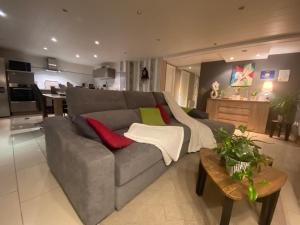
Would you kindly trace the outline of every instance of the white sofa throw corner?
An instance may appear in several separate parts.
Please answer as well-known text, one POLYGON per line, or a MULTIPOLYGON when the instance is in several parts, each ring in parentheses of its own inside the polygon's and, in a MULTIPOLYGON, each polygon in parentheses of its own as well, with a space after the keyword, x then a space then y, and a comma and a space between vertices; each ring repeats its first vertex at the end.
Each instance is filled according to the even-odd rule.
POLYGON ((171 94, 167 92, 163 92, 166 101, 172 113, 176 119, 177 120, 183 124, 189 127, 191 131, 191 135, 188 150, 188 152, 194 152, 198 151, 202 148, 207 148, 211 149, 216 147, 217 145, 216 141, 212 132, 210 128, 204 124, 197 120, 191 117, 179 106, 171 95, 171 94))

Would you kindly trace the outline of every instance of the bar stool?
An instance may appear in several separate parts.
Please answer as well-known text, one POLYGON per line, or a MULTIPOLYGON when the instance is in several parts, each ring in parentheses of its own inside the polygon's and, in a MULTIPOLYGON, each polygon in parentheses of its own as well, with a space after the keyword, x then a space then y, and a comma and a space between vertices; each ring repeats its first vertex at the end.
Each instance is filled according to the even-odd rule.
POLYGON ((277 120, 272 120, 271 123, 270 137, 273 137, 274 132, 278 127, 278 137, 280 137, 282 128, 284 128, 285 132, 285 141, 288 141, 289 139, 290 134, 292 126, 292 124, 290 123, 277 120))

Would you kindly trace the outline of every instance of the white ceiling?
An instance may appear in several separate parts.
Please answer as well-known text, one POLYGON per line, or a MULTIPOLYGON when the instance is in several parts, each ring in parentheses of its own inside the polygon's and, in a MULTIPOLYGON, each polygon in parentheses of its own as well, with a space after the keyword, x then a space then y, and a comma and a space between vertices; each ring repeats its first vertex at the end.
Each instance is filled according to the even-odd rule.
MULTIPOLYGON (((215 52, 204 55, 201 50, 201 57, 193 51, 215 47, 214 42, 218 46, 282 34, 300 33, 300 0, 294 0, 187 0, 183 1, 177 0, 85 0, 50 0, 46 1, 36 0, 1 0, 0 7, 8 16, 5 18, 0 17, 0 47, 10 48, 37 55, 56 57, 66 61, 90 65, 97 65, 102 62, 151 57, 172 57, 185 56, 190 60, 183 60, 185 65, 198 63, 204 60, 209 61, 227 57, 215 52), (54 43, 50 40, 54 35, 59 42, 54 43), (99 40, 99 47, 94 44, 94 40, 99 40), (237 10, 241 6, 245 6, 245 10, 237 10), (142 15, 137 15, 137 10, 141 10, 142 15), (93 58, 93 54, 98 54, 98 59, 93 58), (48 47, 48 51, 43 50, 44 45, 48 47), (63 8, 67 9, 68 13, 62 12, 63 8), (76 54, 80 54, 80 58, 75 58, 76 54)), ((269 51, 285 51, 285 46, 277 46, 269 51)), ((289 50, 294 51, 295 46, 291 45, 289 50)), ((182 65, 183 61, 177 64, 182 65)))

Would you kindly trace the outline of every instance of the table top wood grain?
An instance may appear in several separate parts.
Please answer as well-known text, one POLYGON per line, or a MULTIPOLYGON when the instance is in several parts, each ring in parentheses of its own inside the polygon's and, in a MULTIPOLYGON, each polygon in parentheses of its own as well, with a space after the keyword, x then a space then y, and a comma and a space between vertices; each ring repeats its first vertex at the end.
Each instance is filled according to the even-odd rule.
MULTIPOLYGON (((202 164, 208 175, 224 194, 231 199, 238 200, 247 199, 247 180, 238 181, 234 180, 227 174, 226 170, 225 165, 222 165, 220 160, 217 154, 213 150, 209 149, 202 149, 200 152, 200 159, 202 164)), ((281 189, 281 188, 285 183, 287 179, 287 174, 275 168, 269 166, 265 166, 260 173, 255 173, 254 177, 254 185, 256 189, 259 198, 267 196, 281 189), (260 180, 266 180, 269 182, 266 184, 261 184, 260 180)))

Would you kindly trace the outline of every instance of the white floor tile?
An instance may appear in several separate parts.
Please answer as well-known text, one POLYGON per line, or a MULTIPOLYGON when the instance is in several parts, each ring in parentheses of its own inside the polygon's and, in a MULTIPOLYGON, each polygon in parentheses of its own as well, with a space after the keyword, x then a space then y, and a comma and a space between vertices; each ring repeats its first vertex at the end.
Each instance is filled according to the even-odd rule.
POLYGON ((11 165, 7 165, 5 166, 1 166, 0 169, 0 183, 1 181, 0 188, 0 196, 16 191, 17 191, 17 188, 15 171, 14 167, 11 165))
POLYGON ((37 150, 33 149, 31 150, 17 151, 14 153, 15 159, 15 163, 17 171, 23 169, 28 168, 33 166, 38 165, 45 162, 46 161, 44 156, 43 155, 40 150, 37 150))
POLYGON ((20 201, 22 202, 31 199, 51 190, 52 190, 57 187, 58 187, 58 184, 53 176, 50 171, 46 163, 43 163, 38 165, 18 171, 17 174, 19 189, 20 201))
POLYGON ((0 224, 3 225, 22 225, 22 222, 20 208, 17 191, 12 193, 8 194, 0 197, 0 224))
POLYGON ((71 206, 63 192, 60 188, 56 189, 41 195, 38 197, 28 201, 21 203, 22 212, 24 223, 24 225, 82 225, 80 220, 71 206))

